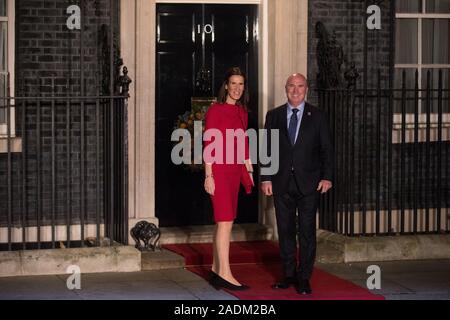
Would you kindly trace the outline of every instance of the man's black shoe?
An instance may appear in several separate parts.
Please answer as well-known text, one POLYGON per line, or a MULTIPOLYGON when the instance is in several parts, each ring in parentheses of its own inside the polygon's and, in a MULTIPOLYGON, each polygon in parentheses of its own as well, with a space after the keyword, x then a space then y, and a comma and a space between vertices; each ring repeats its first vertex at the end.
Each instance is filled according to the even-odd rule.
POLYGON ((287 289, 292 285, 298 284, 297 283, 297 279, 292 277, 288 277, 279 282, 274 283, 271 287, 273 288, 271 289, 287 289))
POLYGON ((300 280, 299 282, 299 286, 297 288, 297 292, 300 294, 311 294, 312 292, 311 287, 309 281, 310 280, 300 280))

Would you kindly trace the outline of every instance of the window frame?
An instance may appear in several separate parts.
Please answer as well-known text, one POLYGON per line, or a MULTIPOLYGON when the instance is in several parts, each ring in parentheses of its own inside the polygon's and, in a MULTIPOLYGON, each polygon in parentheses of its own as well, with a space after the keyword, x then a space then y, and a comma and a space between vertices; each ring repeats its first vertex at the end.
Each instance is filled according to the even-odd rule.
MULTIPOLYGON (((422 82, 424 75, 423 69, 448 69, 450 73, 450 64, 426 64, 422 63, 423 59, 422 52, 422 43, 423 19, 445 19, 450 21, 450 13, 427 13, 426 8, 427 0, 422 0, 422 5, 421 12, 411 13, 395 13, 395 18, 396 22, 400 19, 417 19, 417 63, 413 64, 405 64, 394 62, 394 71, 398 69, 409 69, 418 70, 418 82, 419 90, 422 90, 422 82)), ((422 109, 422 92, 419 91, 419 124, 426 123, 426 114, 422 109)), ((394 113, 393 122, 394 122, 394 126, 402 123, 402 113, 394 113)), ((406 115, 406 123, 409 124, 414 123, 414 114, 407 112, 406 115)), ((443 113, 443 123, 447 123, 450 122, 450 113, 443 113)), ((437 123, 437 113, 433 112, 431 114, 431 123, 437 123)), ((398 46, 397 42, 395 46, 398 46)))
MULTIPOLYGON (((7 22, 7 38, 6 42, 7 50, 7 70, 6 74, 10 73, 9 74, 9 92, 6 93, 11 97, 15 96, 14 95, 15 89, 15 74, 14 70, 15 62, 15 0, 7 0, 7 16, 0 16, 0 22, 7 22)), ((14 138, 16 134, 15 123, 15 115, 14 100, 10 100, 11 109, 10 116, 10 136, 14 138)), ((7 123, 0 123, 0 137, 8 137, 7 123)))

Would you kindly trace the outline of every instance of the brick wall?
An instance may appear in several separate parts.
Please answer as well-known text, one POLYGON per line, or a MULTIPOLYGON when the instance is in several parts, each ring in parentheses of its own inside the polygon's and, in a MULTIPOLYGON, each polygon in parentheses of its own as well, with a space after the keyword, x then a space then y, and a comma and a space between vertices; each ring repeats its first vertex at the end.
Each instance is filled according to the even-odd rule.
MULTIPOLYGON (((351 62, 354 62, 360 76, 357 85, 358 88, 362 88, 363 84, 364 70, 364 37, 366 26, 367 16, 366 12, 365 1, 345 0, 315 0, 309 1, 308 44, 308 77, 311 83, 311 88, 316 88, 317 84, 316 82, 318 69, 317 64, 317 47, 318 39, 315 33, 315 27, 317 22, 321 21, 327 29, 330 36, 331 37, 335 31, 337 41, 342 47, 347 62, 341 66, 342 73, 349 68, 351 62)), ((368 87, 376 88, 376 76, 379 69, 381 72, 383 84, 386 86, 389 78, 390 66, 389 54, 390 50, 390 35, 394 33, 393 27, 390 22, 390 1, 384 1, 379 5, 381 10, 381 30, 368 30, 367 37, 368 50, 367 67, 368 87)), ((313 93, 312 97, 316 102, 316 97, 313 93)))
POLYGON ((76 1, 72 0, 16 0, 16 17, 17 21, 16 32, 16 77, 19 90, 18 94, 27 95, 42 93, 47 94, 51 92, 51 78, 55 78, 56 94, 80 94, 81 68, 80 62, 81 58, 81 30, 68 30, 66 23, 69 16, 66 12, 68 6, 76 4, 84 8, 81 14, 83 18, 82 25, 84 24, 83 34, 84 60, 85 94, 94 96, 96 85, 100 81, 102 69, 100 64, 102 53, 101 45, 99 40, 101 26, 110 24, 109 10, 110 0, 84 0, 82 5, 80 0, 76 1))
MULTIPOLYGON (((55 104, 55 128, 52 132, 52 106, 49 101, 40 103, 31 98, 24 105, 20 104, 16 111, 17 135, 23 138, 24 144, 22 153, 13 155, 12 173, 13 179, 13 220, 18 223, 21 213, 27 216, 28 225, 35 225, 39 198, 42 215, 42 224, 50 224, 52 214, 52 133, 55 137, 56 179, 56 216, 58 224, 64 224, 66 215, 71 212, 73 223, 79 221, 81 212, 85 212, 86 221, 95 221, 97 199, 102 206, 103 192, 103 104, 97 117, 95 100, 85 101, 84 134, 85 153, 81 153, 81 103, 72 101, 69 108, 65 102, 55 104), (98 138, 100 142, 99 149, 100 198, 96 198, 97 143, 96 128, 98 119, 100 134, 98 138), (40 136, 40 180, 41 196, 38 198, 38 132, 40 136), (25 182, 26 202, 22 201, 22 176, 25 182), (85 197, 85 206, 81 208, 81 191, 85 197), (85 172, 81 175, 81 162, 84 158, 85 172), (25 177, 21 174, 25 157, 25 177), (84 180, 84 191, 80 190, 82 176, 84 180), (25 122, 22 121, 22 111, 25 111, 25 122), (40 115, 38 120, 38 108, 40 108, 40 115)), ((39 96, 49 97, 52 93, 58 96, 77 96, 82 94, 81 85, 81 68, 84 69, 85 85, 84 95, 93 96, 101 86, 103 73, 109 74, 109 70, 102 69, 103 56, 110 56, 103 50, 100 31, 102 27, 110 31, 110 0, 85 0, 83 4, 75 0, 16 0, 16 96, 34 97, 39 96), (84 8, 81 14, 84 26, 83 36, 84 58, 84 65, 81 67, 80 49, 81 30, 69 30, 65 24, 69 16, 66 12, 68 6, 74 4, 84 8)), ((6 154, 0 154, 0 222, 3 226, 7 220, 7 194, 6 181, 7 167, 6 154)), ((118 30, 117 22, 114 31, 118 30)))
MULTIPOLYGON (((350 165, 339 162, 336 173, 337 177, 336 192, 344 192, 349 185, 342 175, 342 171, 350 167, 354 176, 354 187, 351 195, 357 204, 355 210, 362 204, 362 191, 364 187, 367 209, 373 209, 376 203, 377 173, 381 175, 379 182, 381 206, 387 208, 388 191, 391 191, 391 208, 399 208, 403 192, 405 196, 405 207, 411 208, 413 198, 417 200, 419 206, 424 207, 428 198, 428 206, 437 205, 437 152, 438 148, 436 143, 430 143, 430 163, 426 163, 424 156, 425 145, 417 146, 420 162, 424 166, 429 166, 429 172, 422 168, 418 172, 414 172, 412 166, 413 161, 412 144, 406 144, 404 156, 406 181, 404 186, 400 189, 401 161, 400 144, 392 145, 392 183, 391 190, 387 189, 388 146, 390 142, 388 138, 389 123, 393 116, 388 111, 389 99, 383 96, 378 110, 376 99, 376 91, 370 90, 368 100, 362 100, 365 67, 364 58, 364 41, 367 17, 365 1, 357 0, 314 0, 309 2, 308 78, 312 89, 308 97, 309 101, 325 109, 330 116, 333 135, 336 140, 336 157, 342 158, 348 155, 348 151, 337 139, 349 141, 351 137, 342 129, 342 125, 354 125, 355 151, 350 165), (332 98, 326 103, 319 101, 316 90, 317 86, 317 47, 318 39, 315 33, 315 26, 320 20, 326 27, 331 38, 335 31, 337 41, 341 45, 347 62, 342 65, 343 72, 349 68, 349 63, 354 62, 360 76, 356 85, 358 98, 353 98, 353 104, 349 101, 342 101, 332 98), (413 195, 411 180, 415 175, 422 191, 417 195, 413 195), (350 121, 346 119, 345 113, 350 104, 355 115, 350 121), (381 162, 381 172, 374 166, 378 157, 381 162), (380 120, 380 138, 377 132, 378 116, 380 120), (426 177, 430 177, 431 185, 425 185, 426 177), (377 145, 378 137, 380 141, 380 149, 378 154, 377 145), (336 104, 339 107, 328 107, 336 104)), ((393 68, 390 58, 390 46, 391 36, 395 34, 395 26, 391 24, 391 1, 383 1, 379 4, 381 11, 381 30, 367 30, 367 88, 376 90, 379 70, 381 88, 389 88, 389 75, 393 68)), ((447 171, 440 175, 442 192, 448 192, 450 181, 447 171)), ((448 154, 449 143, 445 142, 441 146, 444 154, 448 154)), ((442 156, 442 168, 448 166, 449 157, 442 156)), ((444 196, 440 205, 445 206, 444 196)))

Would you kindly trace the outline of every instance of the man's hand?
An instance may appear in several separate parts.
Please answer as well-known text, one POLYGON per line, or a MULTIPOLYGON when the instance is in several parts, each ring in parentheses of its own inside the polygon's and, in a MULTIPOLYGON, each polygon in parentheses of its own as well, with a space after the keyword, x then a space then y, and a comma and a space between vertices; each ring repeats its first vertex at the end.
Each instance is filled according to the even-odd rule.
POLYGON ((269 180, 268 182, 262 182, 261 187, 261 189, 264 195, 268 196, 272 196, 273 195, 272 188, 272 184, 269 180))
POLYGON ((327 180, 321 180, 319 183, 317 190, 317 191, 321 191, 322 194, 327 192, 332 186, 332 185, 331 181, 327 180))

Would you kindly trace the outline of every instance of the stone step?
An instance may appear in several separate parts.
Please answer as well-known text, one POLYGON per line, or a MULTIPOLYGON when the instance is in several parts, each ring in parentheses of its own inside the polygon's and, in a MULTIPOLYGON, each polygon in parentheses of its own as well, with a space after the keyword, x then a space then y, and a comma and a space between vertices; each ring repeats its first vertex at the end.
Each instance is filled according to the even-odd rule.
POLYGON ((322 263, 340 263, 344 262, 344 257, 343 252, 326 243, 322 242, 318 242, 317 247, 316 257, 316 261, 322 263))
MULTIPOLYGON (((170 227, 164 227, 160 228, 161 232, 160 244, 162 245, 166 244, 189 243, 208 243, 213 241, 214 225, 207 225, 203 226, 170 227)), ((273 235, 273 229, 269 227, 259 224, 235 224, 232 230, 231 241, 250 241, 271 240, 273 235)))
MULTIPOLYGON (((167 227, 160 228, 161 231, 160 246, 166 244, 189 243, 212 243, 215 225, 206 225, 204 226, 167 227)), ((141 253, 141 266, 142 270, 155 270, 181 268, 185 267, 185 261, 183 257, 163 248, 159 250, 144 252, 141 253)), ((266 226, 258 224, 235 224, 232 230, 231 241, 251 241, 268 240, 272 238, 273 230, 266 226)))
POLYGON ((185 268, 185 261, 182 256, 172 252, 168 250, 163 249, 161 250, 156 250, 154 253, 153 251, 147 252, 141 252, 141 267, 142 271, 157 270, 168 269, 185 268))
POLYGON ((112 246, 110 247, 76 248, 33 250, 4 252, 0 252, 0 277, 66 274, 69 267, 76 266, 81 273, 131 272, 135 272, 140 271, 141 257, 141 253, 133 247, 129 246, 112 246))
POLYGON ((430 259, 450 259, 450 234, 401 235, 397 236, 366 236, 352 237, 330 232, 325 230, 319 230, 317 235, 319 248, 322 248, 322 256, 324 260, 329 258, 324 256, 330 254, 330 259, 338 259, 338 261, 347 263, 354 262, 379 261, 415 260, 430 259), (342 256, 340 259, 338 255, 342 256))

